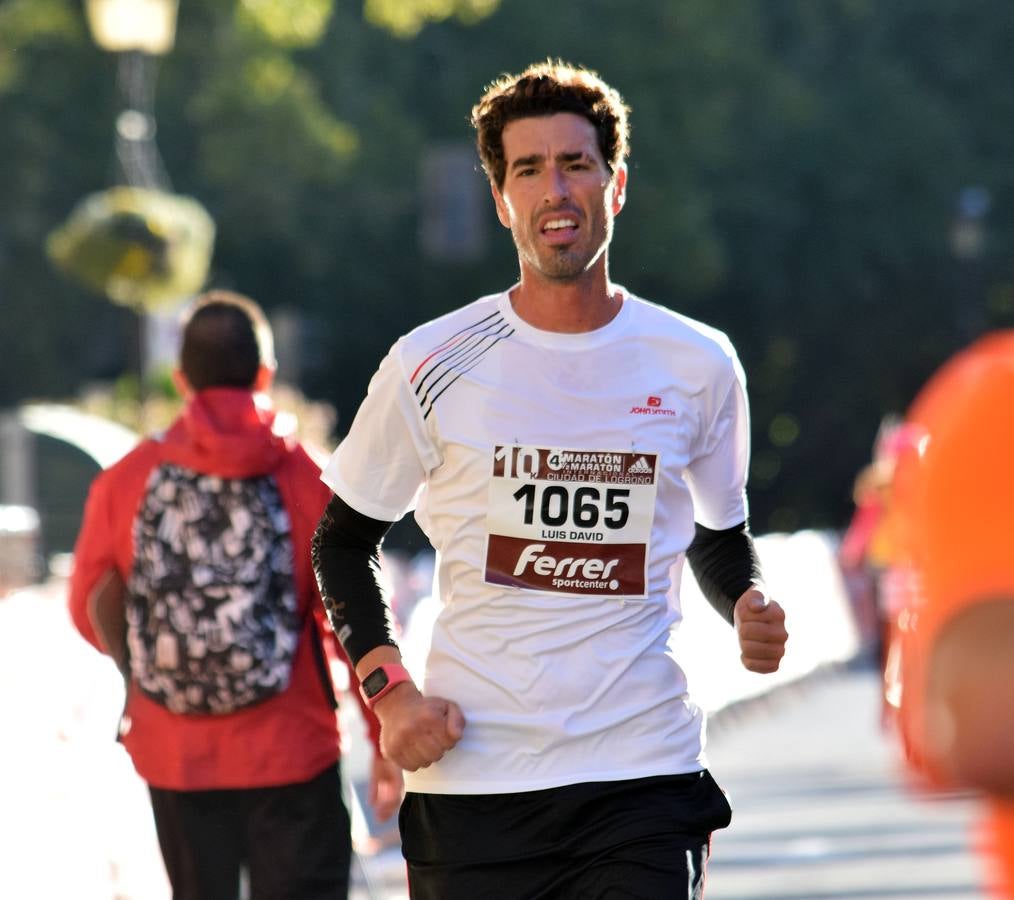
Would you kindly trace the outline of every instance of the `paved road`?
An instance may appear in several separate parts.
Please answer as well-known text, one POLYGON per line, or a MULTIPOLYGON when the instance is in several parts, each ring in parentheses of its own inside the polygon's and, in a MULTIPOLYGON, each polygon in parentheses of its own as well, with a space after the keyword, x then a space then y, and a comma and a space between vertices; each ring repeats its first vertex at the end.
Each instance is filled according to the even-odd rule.
MULTIPOLYGON (((893 745, 880 728, 876 674, 870 669, 826 672, 714 716, 709 747, 711 768, 734 802, 734 823, 714 837, 706 900, 961 900, 981 900, 979 861, 969 850, 973 808, 966 800, 929 800, 909 791, 893 745)), ((401 863, 395 852, 364 860, 371 870, 375 900, 406 900, 401 863)), ((367 900, 371 895, 361 889, 355 900, 367 900)))
POLYGON ((910 898, 914 900, 969 900, 982 897, 979 861, 969 850, 973 809, 967 801, 922 799, 907 788, 894 747, 879 728, 877 678, 870 669, 817 676, 752 706, 747 705, 741 715, 720 714, 714 724, 710 746, 711 768, 732 798, 735 813, 733 826, 714 837, 707 900, 797 900, 910 898))
MULTIPOLYGON (((968 849, 969 804, 925 801, 905 792, 893 749, 877 725, 876 679, 870 670, 820 675, 716 716, 710 748, 713 770, 730 794, 737 813, 733 827, 715 837, 707 900, 823 900, 827 898, 967 900, 980 897, 978 864, 968 849)), ((168 894, 145 794, 123 751, 111 741, 120 696, 117 672, 75 636, 64 612, 61 586, 57 583, 0 599, 0 708, 4 714, 0 751, 0 898, 7 900, 167 900, 168 894)), ((405 900, 404 869, 396 848, 368 856, 355 868, 353 900, 405 900)), ((353 776, 363 768, 355 756, 347 762, 353 776)))

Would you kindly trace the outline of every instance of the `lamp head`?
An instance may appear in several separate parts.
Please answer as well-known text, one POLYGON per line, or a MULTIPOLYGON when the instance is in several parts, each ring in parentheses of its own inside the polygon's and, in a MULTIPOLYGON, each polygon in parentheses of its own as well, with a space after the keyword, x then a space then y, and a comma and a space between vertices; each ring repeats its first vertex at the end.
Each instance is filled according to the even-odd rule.
POLYGON ((164 55, 172 49, 175 37, 178 0, 86 0, 85 7, 90 30, 97 45, 111 52, 141 51, 153 55, 164 55))

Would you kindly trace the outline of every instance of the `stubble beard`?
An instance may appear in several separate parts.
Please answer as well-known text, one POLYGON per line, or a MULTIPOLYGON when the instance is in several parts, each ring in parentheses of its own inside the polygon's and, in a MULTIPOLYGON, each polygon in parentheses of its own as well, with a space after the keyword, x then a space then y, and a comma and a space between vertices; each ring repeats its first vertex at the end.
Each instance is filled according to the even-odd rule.
POLYGON ((567 282, 575 280, 588 269, 591 260, 572 252, 570 248, 554 248, 552 252, 544 257, 537 257, 534 253, 528 261, 530 266, 550 281, 567 282))
POLYGON ((606 220, 603 240, 593 247, 582 248, 577 245, 550 247, 541 255, 534 241, 522 240, 520 235, 514 232, 514 240, 520 256, 528 266, 547 280, 564 283, 575 281, 585 274, 604 253, 612 237, 612 220, 606 220))

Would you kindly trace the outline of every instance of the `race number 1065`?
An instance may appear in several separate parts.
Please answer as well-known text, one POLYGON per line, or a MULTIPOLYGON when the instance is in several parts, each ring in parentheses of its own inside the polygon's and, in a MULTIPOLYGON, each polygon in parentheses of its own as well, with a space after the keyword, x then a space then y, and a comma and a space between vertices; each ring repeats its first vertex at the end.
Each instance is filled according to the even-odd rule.
POLYGON ((534 525, 537 514, 539 524, 552 527, 558 527, 568 524, 587 529, 603 526, 610 529, 621 529, 627 524, 630 513, 629 501, 630 489, 610 487, 604 489, 587 485, 576 487, 560 484, 541 485, 535 482, 528 482, 519 487, 511 496, 523 506, 523 520, 526 525, 534 525))

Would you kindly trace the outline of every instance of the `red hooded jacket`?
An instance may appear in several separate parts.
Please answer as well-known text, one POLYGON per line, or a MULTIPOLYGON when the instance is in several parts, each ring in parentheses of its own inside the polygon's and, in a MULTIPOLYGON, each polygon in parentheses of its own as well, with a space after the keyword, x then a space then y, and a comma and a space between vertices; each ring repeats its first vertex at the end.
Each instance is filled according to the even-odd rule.
MULTIPOLYGON (((227 715, 183 715, 172 713, 129 683, 121 738, 140 776, 151 785, 176 791, 274 786, 308 781, 336 762, 340 752, 337 718, 314 651, 311 629, 317 629, 329 659, 339 656, 349 668, 351 684, 359 686, 355 674, 326 623, 311 564, 309 542, 331 493, 319 479, 319 468, 296 442, 285 440, 273 431, 274 414, 246 390, 216 388, 198 392, 161 440, 146 440, 109 469, 99 474, 92 484, 75 550, 69 600, 71 619, 84 637, 102 651, 88 612, 89 597, 102 576, 114 567, 126 583, 133 567, 133 526, 152 468, 166 461, 200 472, 234 479, 272 473, 291 521, 296 589, 306 625, 294 659, 290 683, 284 691, 257 704, 227 715)), ((380 724, 361 702, 376 747, 380 724)))

